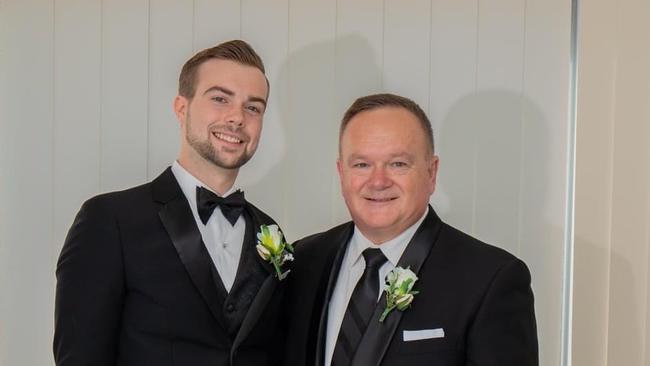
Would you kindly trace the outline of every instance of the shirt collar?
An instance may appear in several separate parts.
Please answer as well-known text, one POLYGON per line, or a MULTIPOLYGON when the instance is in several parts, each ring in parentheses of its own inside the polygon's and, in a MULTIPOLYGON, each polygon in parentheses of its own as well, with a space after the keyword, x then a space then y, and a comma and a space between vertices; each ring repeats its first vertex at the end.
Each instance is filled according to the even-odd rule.
MULTIPOLYGON (((171 169, 183 192, 190 204, 193 210, 196 208, 196 187, 203 187, 213 192, 218 195, 218 194, 211 189, 197 178, 194 176, 178 163, 178 161, 174 161, 172 165, 171 169)), ((226 197, 238 189, 234 184, 222 197, 226 197)))
POLYGON ((352 266, 359 260, 363 251, 368 248, 379 248, 391 264, 396 267, 405 249, 417 230, 424 220, 430 210, 428 206, 421 218, 408 228, 394 238, 379 245, 375 244, 363 235, 355 224, 353 235, 350 242, 349 253, 351 261, 352 266))

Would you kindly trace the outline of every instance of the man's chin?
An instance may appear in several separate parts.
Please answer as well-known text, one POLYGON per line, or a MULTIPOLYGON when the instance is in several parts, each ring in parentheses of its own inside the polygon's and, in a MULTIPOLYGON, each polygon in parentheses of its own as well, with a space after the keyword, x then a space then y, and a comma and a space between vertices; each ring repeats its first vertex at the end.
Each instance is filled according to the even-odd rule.
POLYGON ((227 170, 237 170, 246 163, 244 162, 218 162, 212 161, 212 164, 222 169, 227 170))
POLYGON ((369 214, 358 220, 367 230, 375 232, 382 232, 389 231, 394 225, 395 227, 396 220, 393 215, 373 215, 369 214))
POLYGON ((231 170, 237 170, 249 161, 250 159, 249 157, 241 156, 236 158, 226 160, 222 159, 207 159, 214 165, 222 169, 231 170))

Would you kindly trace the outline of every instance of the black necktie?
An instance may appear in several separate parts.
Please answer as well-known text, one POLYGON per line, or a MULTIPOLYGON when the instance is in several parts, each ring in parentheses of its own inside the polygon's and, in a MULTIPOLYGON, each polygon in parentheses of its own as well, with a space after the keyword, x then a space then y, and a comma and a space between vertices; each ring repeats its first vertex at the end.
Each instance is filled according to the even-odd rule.
POLYGON ((224 198, 217 195, 206 188, 196 186, 197 206, 199 216, 204 225, 207 223, 215 208, 219 206, 225 218, 234 226, 237 220, 243 211, 246 202, 242 191, 238 190, 235 192, 224 198))
POLYGON ((368 325, 376 306, 379 292, 379 269, 387 260, 380 249, 375 249, 369 248, 364 250, 362 254, 366 263, 366 267, 351 296, 343 319, 338 337, 335 346, 332 359, 331 366, 345 366, 350 365, 357 348, 368 325))

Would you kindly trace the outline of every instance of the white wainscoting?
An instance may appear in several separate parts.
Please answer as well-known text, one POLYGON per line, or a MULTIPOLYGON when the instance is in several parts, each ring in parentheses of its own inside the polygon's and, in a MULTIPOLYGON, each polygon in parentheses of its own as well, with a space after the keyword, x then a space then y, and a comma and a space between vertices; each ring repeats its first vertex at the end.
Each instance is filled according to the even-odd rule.
POLYGON ((525 260, 533 273, 542 366, 560 364, 563 296, 564 234, 566 220, 571 9, 569 0, 357 0, 353 1, 225 0, 0 0, 0 286, 0 365, 52 365, 51 349, 55 263, 69 225, 82 202, 94 194, 124 188, 152 179, 174 160, 178 146, 178 126, 171 108, 180 67, 195 51, 235 37, 249 41, 265 59, 272 90, 260 149, 239 177, 249 198, 277 218, 291 241, 349 219, 340 195, 335 168, 338 120, 356 96, 382 91, 396 92, 416 100, 431 116, 441 163, 438 189, 431 201, 444 220, 482 239, 511 251, 525 260))

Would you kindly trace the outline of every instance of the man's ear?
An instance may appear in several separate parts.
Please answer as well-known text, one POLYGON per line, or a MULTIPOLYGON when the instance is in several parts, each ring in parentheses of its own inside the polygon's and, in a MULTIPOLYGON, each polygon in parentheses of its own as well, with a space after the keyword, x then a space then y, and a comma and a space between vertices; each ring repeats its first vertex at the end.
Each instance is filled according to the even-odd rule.
POLYGON ((185 97, 180 95, 177 95, 174 100, 173 105, 173 109, 178 121, 181 125, 184 125, 187 117, 187 113, 189 104, 189 100, 185 97))
POLYGON ((343 178, 344 162, 342 161, 340 156, 339 156, 336 161, 336 165, 339 179, 339 183, 341 188, 342 191, 343 189, 343 178))
POLYGON ((431 195, 435 191, 437 179, 437 175, 439 162, 439 158, 436 154, 431 157, 431 160, 428 168, 430 177, 430 185, 431 195))

